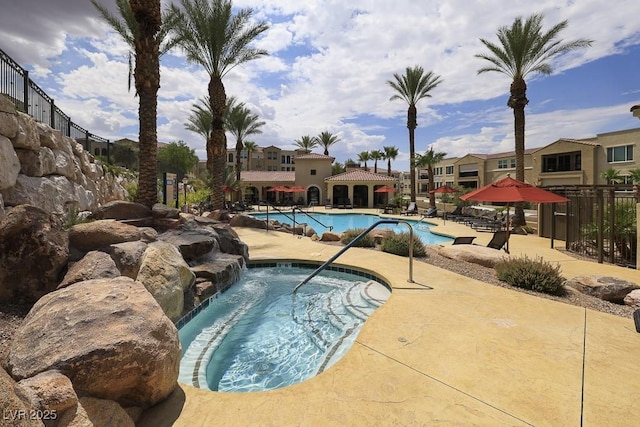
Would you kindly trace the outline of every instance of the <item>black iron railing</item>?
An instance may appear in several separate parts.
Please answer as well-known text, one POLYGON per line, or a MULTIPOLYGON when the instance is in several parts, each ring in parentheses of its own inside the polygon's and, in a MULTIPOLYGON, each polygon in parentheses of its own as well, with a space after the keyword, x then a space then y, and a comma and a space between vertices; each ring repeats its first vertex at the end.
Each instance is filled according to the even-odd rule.
POLYGON ((0 94, 5 94, 12 100, 17 110, 28 114, 38 121, 49 125, 53 128, 60 131, 63 135, 73 138, 84 146, 85 150, 90 151, 90 141, 106 143, 106 153, 102 153, 109 157, 111 142, 107 139, 94 134, 71 121, 70 117, 56 106, 53 98, 48 95, 34 82, 30 79, 28 70, 23 68, 3 51, 0 48, 0 94))

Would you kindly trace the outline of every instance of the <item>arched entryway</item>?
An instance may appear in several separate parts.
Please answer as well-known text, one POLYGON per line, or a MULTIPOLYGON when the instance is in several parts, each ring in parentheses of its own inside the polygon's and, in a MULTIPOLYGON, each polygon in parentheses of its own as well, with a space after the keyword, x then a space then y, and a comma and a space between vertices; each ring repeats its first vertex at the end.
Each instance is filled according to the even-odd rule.
POLYGON ((256 204, 259 202, 259 191, 257 187, 252 186, 246 188, 244 193, 245 203, 256 204))
POLYGON ((319 205, 321 200, 320 193, 320 189, 316 186, 311 186, 307 189, 306 196, 306 203, 309 204, 319 205))
POLYGON ((345 185, 333 185, 332 203, 335 205, 346 204, 348 201, 348 187, 345 185))
POLYGON ((353 198, 354 198, 353 202, 354 206, 359 207, 369 207, 369 185, 355 185, 353 191, 353 198))

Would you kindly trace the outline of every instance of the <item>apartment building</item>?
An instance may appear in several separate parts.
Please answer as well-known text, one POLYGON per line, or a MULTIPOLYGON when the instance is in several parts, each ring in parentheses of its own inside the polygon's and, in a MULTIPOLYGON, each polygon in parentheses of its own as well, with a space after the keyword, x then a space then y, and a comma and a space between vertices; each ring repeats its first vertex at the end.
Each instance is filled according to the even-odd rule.
POLYGON ((251 152, 251 158, 248 162, 248 154, 246 150, 242 150, 239 154, 236 152, 235 148, 227 148, 227 166, 235 169, 238 154, 240 156, 242 170, 261 171, 284 171, 288 172, 295 171, 294 157, 304 152, 297 150, 284 150, 275 146, 269 146, 267 147, 257 147, 256 150, 251 152))

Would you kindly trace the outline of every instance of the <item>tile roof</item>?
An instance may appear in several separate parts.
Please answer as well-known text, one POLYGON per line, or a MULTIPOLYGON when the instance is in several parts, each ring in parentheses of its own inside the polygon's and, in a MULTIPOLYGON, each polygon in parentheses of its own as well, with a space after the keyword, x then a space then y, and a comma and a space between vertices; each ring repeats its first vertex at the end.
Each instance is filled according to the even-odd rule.
POLYGON ((390 182, 397 181, 396 177, 373 173, 373 172, 361 170, 354 170, 346 172, 326 178, 325 177, 325 181, 367 181, 390 182))
POLYGON ((332 162, 336 159, 334 157, 318 153, 302 153, 304 154, 295 155, 294 160, 303 160, 310 159, 314 160, 319 159, 325 159, 329 160, 329 158, 332 162))
POLYGON ((295 183, 295 171, 243 171, 241 173, 241 181, 262 182, 272 182, 291 183, 295 183))
MULTIPOLYGON (((585 145, 596 146, 600 146, 600 144, 595 141, 591 139, 578 139, 564 138, 560 138, 557 142, 563 141, 566 142, 576 143, 585 145)), ((554 144, 552 143, 553 144, 548 144, 550 145, 554 144)))

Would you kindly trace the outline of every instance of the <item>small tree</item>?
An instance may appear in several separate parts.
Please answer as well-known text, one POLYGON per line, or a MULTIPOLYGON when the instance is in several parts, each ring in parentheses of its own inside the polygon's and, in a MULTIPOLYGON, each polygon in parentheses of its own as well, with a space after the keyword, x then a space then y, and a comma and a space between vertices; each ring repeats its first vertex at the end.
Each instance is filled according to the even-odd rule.
POLYGON ((605 179, 608 185, 620 183, 622 180, 620 173, 620 171, 613 168, 610 168, 602 172, 600 176, 604 179, 605 179))
POLYGON ((180 174, 186 174, 193 170, 198 162, 198 158, 194 149, 188 147, 184 141, 180 141, 176 142, 173 142, 163 147, 158 150, 158 172, 174 172, 180 174))

